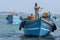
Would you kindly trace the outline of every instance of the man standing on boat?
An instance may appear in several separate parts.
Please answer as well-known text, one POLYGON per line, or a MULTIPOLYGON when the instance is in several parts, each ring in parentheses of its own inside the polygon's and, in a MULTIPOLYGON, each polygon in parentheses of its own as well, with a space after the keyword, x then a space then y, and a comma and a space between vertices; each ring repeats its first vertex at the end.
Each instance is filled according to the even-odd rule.
POLYGON ((43 8, 38 7, 36 2, 35 4, 35 8, 34 6, 35 12, 35 18, 37 19, 38 18, 39 20, 39 8, 41 9, 43 8))
POLYGON ((35 8, 34 6, 35 12, 35 16, 36 20, 38 16, 39 19, 39 8, 41 8, 37 6, 37 3, 35 3, 35 8))

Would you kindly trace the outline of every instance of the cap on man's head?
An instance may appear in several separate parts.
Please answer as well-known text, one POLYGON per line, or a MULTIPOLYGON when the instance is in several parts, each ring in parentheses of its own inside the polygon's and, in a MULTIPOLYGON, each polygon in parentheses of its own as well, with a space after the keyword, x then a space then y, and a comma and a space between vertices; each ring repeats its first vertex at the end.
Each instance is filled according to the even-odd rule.
POLYGON ((37 3, 34 4, 37 5, 37 3))

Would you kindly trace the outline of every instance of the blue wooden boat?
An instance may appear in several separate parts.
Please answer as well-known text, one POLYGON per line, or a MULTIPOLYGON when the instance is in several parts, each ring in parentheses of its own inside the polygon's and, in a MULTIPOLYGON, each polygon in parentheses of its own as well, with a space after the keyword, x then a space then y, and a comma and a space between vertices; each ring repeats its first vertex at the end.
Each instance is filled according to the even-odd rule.
MULTIPOLYGON (((51 20, 47 21, 46 19, 42 18, 38 19, 36 19, 32 21, 30 20, 26 20, 22 22, 20 28, 19 29, 23 28, 24 30, 24 34, 27 35, 40 36, 46 36, 50 35, 50 32, 52 32, 57 29, 56 28, 55 22, 54 24, 51 20)), ((50 19, 49 15, 48 18, 50 19)))
POLYGON ((41 36, 45 36, 49 35, 51 30, 52 30, 52 27, 50 26, 54 25, 52 23, 47 21, 43 19, 39 19, 32 21, 33 22, 27 21, 24 27, 24 34, 26 35, 30 35, 41 36))
POLYGON ((21 20, 19 16, 8 15, 6 19, 7 19, 8 23, 13 24, 20 24, 22 20, 21 20))

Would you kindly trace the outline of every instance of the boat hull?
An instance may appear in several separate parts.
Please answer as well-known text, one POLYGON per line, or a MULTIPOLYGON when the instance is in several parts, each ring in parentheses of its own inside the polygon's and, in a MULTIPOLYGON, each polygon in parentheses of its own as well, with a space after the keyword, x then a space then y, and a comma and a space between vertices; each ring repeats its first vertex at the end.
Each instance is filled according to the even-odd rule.
POLYGON ((50 24, 47 23, 42 20, 38 19, 39 20, 36 20, 32 22, 26 22, 26 25, 24 27, 24 33, 25 35, 29 35, 40 36, 48 36, 49 35, 52 28, 50 24))

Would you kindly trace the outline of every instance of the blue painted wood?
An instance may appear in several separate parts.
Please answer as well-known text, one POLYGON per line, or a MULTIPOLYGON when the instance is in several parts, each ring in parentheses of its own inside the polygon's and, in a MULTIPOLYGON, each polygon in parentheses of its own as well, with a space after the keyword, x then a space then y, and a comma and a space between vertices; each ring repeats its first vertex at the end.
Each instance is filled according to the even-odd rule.
POLYGON ((13 22, 13 18, 12 15, 8 15, 7 19, 9 23, 12 23, 13 22))
POLYGON ((24 34, 29 35, 42 36, 46 36, 50 34, 51 29, 51 25, 47 23, 40 19, 36 19, 38 20, 35 20, 31 22, 32 21, 27 21, 25 26, 24 27, 24 34))
POLYGON ((18 17, 20 16, 14 16, 14 17, 11 15, 10 15, 7 17, 8 23, 13 24, 11 23, 19 24, 23 21, 18 17))

